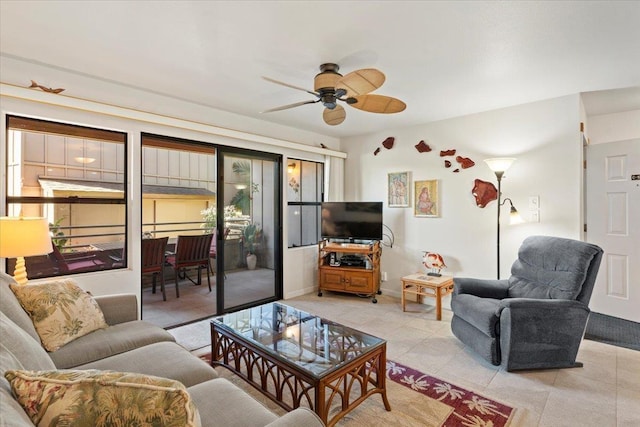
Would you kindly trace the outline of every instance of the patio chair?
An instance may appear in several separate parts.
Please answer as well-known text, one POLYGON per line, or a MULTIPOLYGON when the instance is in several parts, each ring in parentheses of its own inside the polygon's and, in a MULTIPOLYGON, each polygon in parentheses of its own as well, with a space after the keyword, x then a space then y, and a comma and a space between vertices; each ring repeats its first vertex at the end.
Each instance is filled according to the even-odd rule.
POLYGON ((211 243, 214 234, 206 234, 204 235, 190 235, 178 236, 176 247, 175 254, 167 257, 166 261, 171 265, 174 270, 175 283, 176 289, 176 297, 179 298, 179 276, 186 278, 196 285, 201 285, 201 269, 206 270, 209 290, 211 292, 211 286, 209 268, 209 259, 211 243), (187 267, 197 267, 198 272, 197 281, 195 281, 188 276, 187 267))
POLYGON ((603 253, 602 249, 596 245, 570 239, 545 236, 530 236, 523 241, 511 270, 512 274, 508 280, 482 280, 470 278, 454 278, 454 289, 451 305, 453 313, 451 328, 454 335, 481 356, 494 365, 501 365, 507 370, 565 368, 583 365, 575 360, 584 334, 590 311, 588 307, 603 253))
POLYGON ((163 297, 163 301, 166 301, 165 280, 164 276, 165 252, 168 240, 168 236, 161 238, 155 238, 143 239, 141 248, 142 268, 142 274, 152 274, 152 293, 156 294, 156 281, 158 274, 160 277, 161 290, 163 297))
POLYGON ((53 252, 50 255, 57 267, 59 273, 76 273, 93 271, 105 268, 106 264, 104 261, 97 257, 95 253, 88 252, 70 253, 63 255, 55 244, 52 243, 53 252))

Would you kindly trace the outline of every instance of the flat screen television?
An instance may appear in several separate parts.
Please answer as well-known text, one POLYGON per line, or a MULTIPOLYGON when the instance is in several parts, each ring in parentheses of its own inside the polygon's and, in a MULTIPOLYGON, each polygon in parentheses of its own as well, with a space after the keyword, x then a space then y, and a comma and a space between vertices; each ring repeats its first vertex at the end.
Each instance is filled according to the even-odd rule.
POLYGON ((323 238, 339 240, 347 240, 351 241, 360 240, 382 240, 383 236, 383 227, 382 202, 323 202, 321 206, 321 234, 323 238))

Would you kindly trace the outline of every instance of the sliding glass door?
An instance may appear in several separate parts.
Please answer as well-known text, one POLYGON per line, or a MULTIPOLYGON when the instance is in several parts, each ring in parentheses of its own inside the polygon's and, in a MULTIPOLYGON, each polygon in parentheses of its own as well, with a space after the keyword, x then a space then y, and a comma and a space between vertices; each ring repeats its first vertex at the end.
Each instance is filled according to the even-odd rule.
POLYGON ((282 256, 281 167, 281 156, 238 149, 219 148, 217 161, 219 172, 217 190, 218 199, 217 232, 216 280, 218 313, 231 311, 264 302, 276 300, 282 297, 282 256))
POLYGON ((199 142, 148 134, 142 134, 142 273, 142 318, 164 327, 171 327, 192 322, 218 314, 278 299, 282 297, 281 200, 281 156, 246 150, 221 147, 199 142), (212 239, 204 254, 188 250, 187 241, 196 236, 212 239), (164 240, 164 263, 160 247, 155 258, 151 249, 154 241, 164 240))
POLYGON ((188 252, 188 246, 182 246, 186 249, 177 254, 178 242, 181 238, 185 241, 194 236, 204 237, 215 232, 216 222, 216 150, 213 145, 150 134, 142 134, 142 233, 141 256, 142 266, 141 290, 143 319, 166 328, 188 323, 216 314, 216 298, 215 289, 209 290, 209 281, 214 285, 213 260, 208 258, 214 249, 205 248, 204 262, 189 262, 182 253, 202 260, 203 254, 188 252), (176 276, 177 257, 189 266, 179 269, 176 276))

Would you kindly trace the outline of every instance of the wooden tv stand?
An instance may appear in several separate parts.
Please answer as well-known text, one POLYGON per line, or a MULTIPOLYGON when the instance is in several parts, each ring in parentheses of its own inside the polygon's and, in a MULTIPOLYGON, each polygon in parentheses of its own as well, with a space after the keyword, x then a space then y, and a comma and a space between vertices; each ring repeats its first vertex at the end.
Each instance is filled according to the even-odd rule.
POLYGON ((375 241, 370 244, 336 243, 323 240, 319 242, 318 266, 319 284, 318 296, 322 296, 324 290, 356 294, 371 297, 373 303, 377 303, 376 294, 380 294, 380 272, 381 246, 379 241, 375 241), (354 255, 364 257, 366 266, 358 266, 330 265, 330 253, 336 253, 336 259, 346 255, 354 255))

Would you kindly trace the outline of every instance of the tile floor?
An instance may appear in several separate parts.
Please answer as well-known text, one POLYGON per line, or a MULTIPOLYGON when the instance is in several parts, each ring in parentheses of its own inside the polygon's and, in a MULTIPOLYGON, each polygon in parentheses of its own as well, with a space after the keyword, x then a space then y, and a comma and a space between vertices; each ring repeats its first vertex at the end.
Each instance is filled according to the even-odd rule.
MULTIPOLYGON (((349 295, 326 292, 322 298, 311 294, 284 301, 288 305, 347 325, 387 340, 387 357, 457 385, 478 391, 491 398, 502 401, 518 408, 511 426, 537 426, 541 427, 582 426, 607 427, 640 426, 640 352, 587 340, 583 342, 577 359, 585 364, 583 368, 554 370, 507 372, 480 359, 453 336, 450 327, 451 311, 443 310, 443 321, 436 321, 433 306, 407 303, 407 312, 402 312, 400 299, 384 295, 378 296, 378 304, 372 304, 370 300, 349 295)), ((208 320, 172 330, 179 342, 190 348, 210 345, 208 320)))

